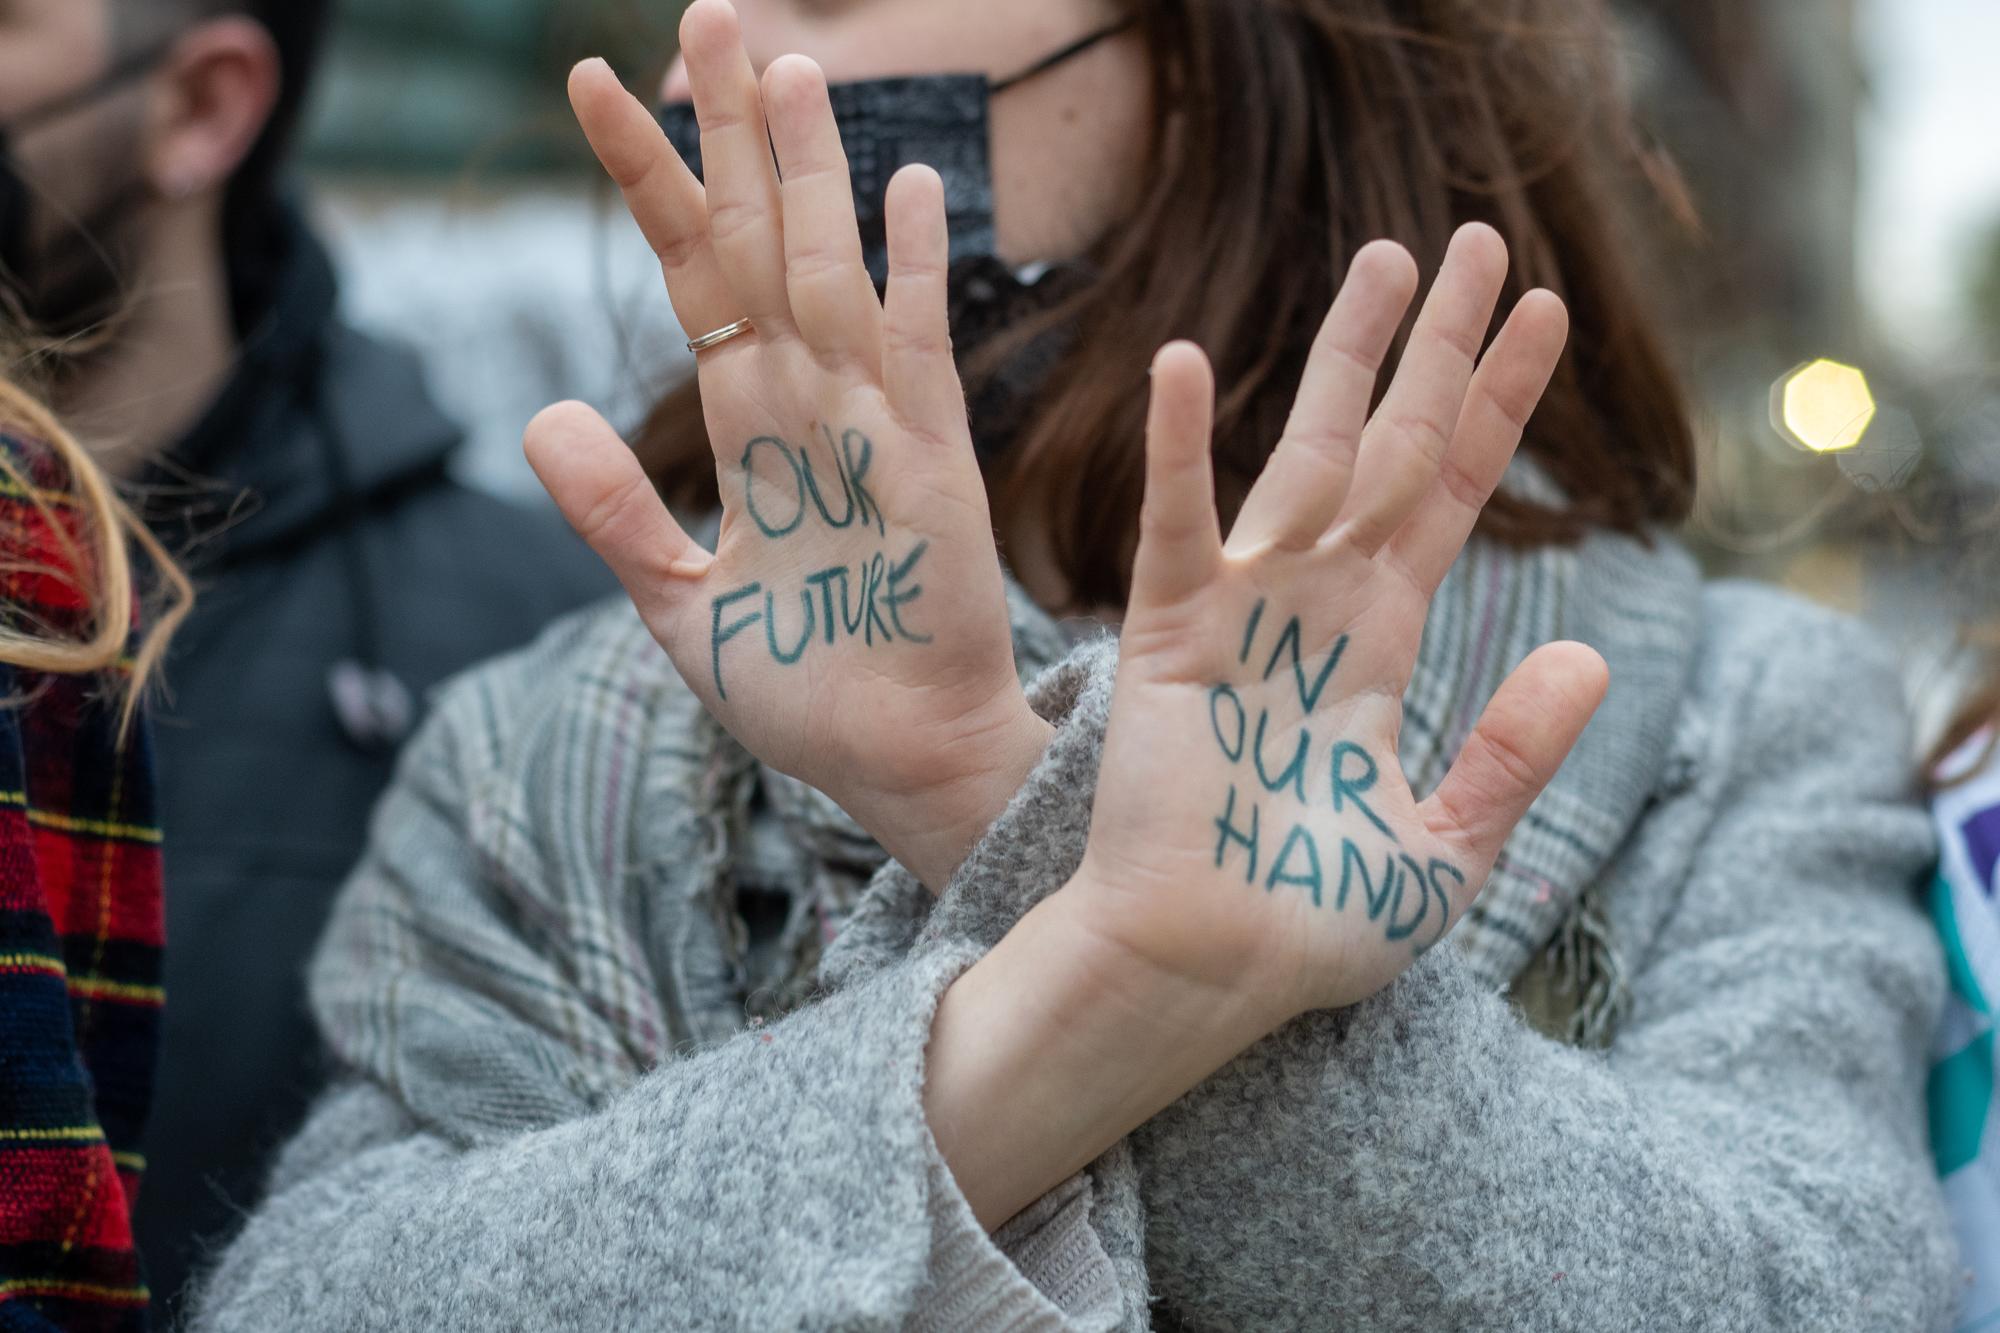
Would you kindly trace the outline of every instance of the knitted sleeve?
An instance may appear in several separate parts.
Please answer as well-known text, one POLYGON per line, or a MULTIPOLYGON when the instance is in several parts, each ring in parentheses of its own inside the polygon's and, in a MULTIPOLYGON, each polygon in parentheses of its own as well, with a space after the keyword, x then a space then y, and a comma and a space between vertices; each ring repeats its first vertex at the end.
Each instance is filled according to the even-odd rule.
POLYGON ((272 1193, 204 1286, 188 1327, 201 1330, 622 1329, 639 1327, 1112 1329, 1120 1310, 1100 1251, 1092 1252, 1078 1182, 1046 1200, 1003 1236, 1043 1278, 1038 1286, 980 1229, 934 1147, 921 1110, 922 1055, 936 998, 974 955, 959 950, 885 973, 778 1024, 656 1071, 597 1113, 468 1150, 423 1131, 383 1088, 360 1082, 330 1092, 278 1166, 272 1193))
POLYGON ((978 952, 949 949, 899 963, 774 1025, 674 1046, 633 1039, 630 1015, 652 1006, 660 1033, 686 1032, 688 1008, 670 987, 646 989, 641 928, 675 881, 644 874, 597 822, 593 856, 562 860, 550 838, 524 835, 525 821, 568 799, 633 821, 681 819, 650 772, 626 772, 623 787, 570 773, 608 748, 577 743, 573 708, 600 681, 615 701, 601 728, 624 738, 637 732, 633 662, 660 657, 625 614, 574 622, 533 651, 468 678, 442 700, 379 810, 368 856, 344 895, 333 940, 316 965, 315 1001, 347 1073, 281 1158, 268 1195, 197 1295, 190 1327, 202 1330, 541 1330, 637 1328, 1106 1329, 1127 1327, 1110 1261, 1089 1225, 1090 1192, 1080 1179, 1042 1201, 994 1240, 979 1225, 933 1143, 923 1109, 925 1054, 936 1001, 978 952), (562 781, 524 784, 519 818, 491 816, 518 763, 559 772, 562 781), (391 1003, 350 1003, 383 992, 391 1003))
MULTIPOLYGON (((1382 995, 1349 1010, 1307 1016, 1260 1044, 1131 1136, 1143 1198, 1146 1268, 1161 1309, 1186 1326, 1203 1328, 1872 1330, 1945 1326, 1959 1280, 1924 1135, 1925 1049, 1943 989, 1939 953, 1914 896, 1933 844, 1911 783, 1903 705, 1895 673, 1867 637, 1846 623, 1764 593, 1715 596, 1687 707, 1707 741, 1691 787, 1643 816, 1603 891, 1650 927, 1632 937, 1633 1007, 1607 1053, 1581 1051, 1540 1036, 1449 947, 1436 951, 1382 995)), ((901 947, 988 946, 1037 898, 1063 883, 1082 854, 1113 662, 1106 652, 1071 663, 1087 671, 1045 766, 932 911, 893 873, 878 882, 873 913, 837 961, 855 976, 901 947)))
POLYGON ((1604 1056, 1543 1039, 1444 950, 1377 1001, 1347 1014, 1309 1017, 1255 1050, 1138 1137, 1160 1290, 1199 1324, 1314 1327, 1327 1306, 1363 1314, 1372 1328, 1855 1330, 1940 1328, 1949 1322, 1957 1269, 1925 1141, 1922 1097, 1926 1040, 1942 995, 1939 954, 1914 897, 1932 842, 1913 790, 1896 674, 1862 634, 1846 624, 1760 595, 1735 609, 1756 614, 1718 626, 1697 667, 1697 705, 1713 710, 1709 761, 1693 792, 1660 810, 1615 871, 1608 892, 1677 890, 1679 897, 1638 969, 1630 1019, 1604 1056))

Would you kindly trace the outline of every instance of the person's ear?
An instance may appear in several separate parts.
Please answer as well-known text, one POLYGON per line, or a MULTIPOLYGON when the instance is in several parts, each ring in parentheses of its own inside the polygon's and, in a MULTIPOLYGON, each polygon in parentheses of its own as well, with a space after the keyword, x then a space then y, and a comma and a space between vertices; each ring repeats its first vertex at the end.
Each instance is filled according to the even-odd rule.
POLYGON ((282 77, 281 60, 272 36, 261 23, 244 16, 225 16, 195 26, 171 46, 151 82, 153 94, 144 160, 150 183, 167 198, 185 198, 224 187, 257 144, 278 102, 282 77))

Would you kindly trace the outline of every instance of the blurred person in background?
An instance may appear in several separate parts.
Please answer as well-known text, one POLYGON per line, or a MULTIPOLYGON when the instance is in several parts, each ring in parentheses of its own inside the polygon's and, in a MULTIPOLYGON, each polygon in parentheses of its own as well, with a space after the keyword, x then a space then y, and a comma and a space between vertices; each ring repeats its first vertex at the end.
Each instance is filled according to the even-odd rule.
MULTIPOLYGON (((1032 1308, 1052 1327, 1940 1329, 1958 1292, 1954 1247, 1923 1134, 1924 1044, 1944 992, 1941 963, 1916 895, 1933 853, 1894 667, 1859 627, 1764 588, 1707 584, 1670 534, 1692 499, 1692 433, 1612 201, 1629 146, 1595 6, 1242 1, 696 0, 660 131, 601 64, 572 75, 578 116, 656 250, 701 367, 631 451, 587 409, 555 408, 529 431, 536 470, 632 595, 453 687, 390 793, 313 972, 315 1012, 347 1075, 314 1112, 201 1307, 214 1328, 615 1327, 651 1320, 762 1326, 967 1326, 1032 1308), (883 1047, 841 1036, 884 976, 913 978, 924 1014, 955 963, 1054 919, 1233 1011, 1245 929, 1276 932, 1276 976, 1422 879, 1392 853, 1380 874, 1346 853, 1385 837, 1412 858, 1469 805, 1452 758, 1535 785, 1573 713, 1537 689, 1502 738, 1480 720, 1501 681, 1550 682, 1552 640, 1588 643, 1611 667, 1604 708, 1499 858, 1462 863, 1484 892, 1452 937, 1377 994, 1315 991, 1300 1018, 1163 1110, 1098 1025, 1132 1013, 1122 989, 1044 994, 1046 1050, 994 1040, 1023 1078, 1093 1048, 1134 1132, 1056 1192, 1002 1155, 960 1176, 953 1149, 1005 1123, 1020 1086, 930 1123, 954 1177, 924 1172, 923 1096, 964 1076, 908 1023, 883 1047), (1342 690, 1331 724, 1381 753, 1361 771, 1314 751, 1311 782, 1362 783, 1395 812, 1310 860, 1278 834, 1295 768, 1255 769, 1218 686, 1263 674, 1282 725, 1342 690), (964 1307, 938 1217, 999 1229, 1019 1208, 1035 1241, 964 1307), (968 400, 908 368, 945 335, 873 304, 872 277, 895 307, 948 287, 968 400), (887 183, 910 160, 939 168, 953 251, 894 261, 923 172, 887 183), (1326 562, 1310 652, 1282 585, 1257 576, 1276 552, 1326 562), (1226 553, 1201 509, 1147 495, 1149 434, 1234 527, 1226 553), (1513 358, 1560 333, 1542 286, 1563 298, 1573 329, 1541 396, 1513 358), (1090 894, 1106 836, 1138 831, 1123 902, 1090 894), (1189 582, 1165 621, 1144 552, 1170 534, 1189 582), (1472 440, 1532 415, 1516 470, 1472 440), (1058 622, 1124 626, 1124 655, 1069 642, 1058 622), (655 486, 691 517, 723 512, 712 555, 669 517, 655 486), (1394 311, 1432 270, 1444 302, 1400 331, 1394 311), (1160 673, 1179 691, 1154 719, 1124 720, 1160 673), (1014 574, 1008 654, 988 531, 1014 574), (1219 626, 1202 580, 1220 567, 1241 601, 1219 626), (1344 281, 1370 319, 1320 321, 1344 281), (1362 426, 1385 357, 1399 376, 1362 426)), ((1224 1049, 1198 1003, 1154 1010, 1204 1060, 1224 1049)), ((1020 1160, 1042 1160, 1049 1126, 1024 1116, 1020 1160)))
POLYGON ((192 607, 189 585, 150 534, 119 500, 89 455, 25 391, 0 378, 0 1326, 12 1330, 140 1330, 148 1325, 148 1296, 132 1233, 132 1214, 145 1168, 141 1150, 161 1036, 162 839, 149 721, 141 704, 174 632, 192 607))
POLYGON ((1952 990, 1936 1037, 1929 1089, 1932 1147, 1956 1228, 1967 1277, 1958 1328, 1987 1328, 2000 1312, 2000 1145, 1993 1142, 2000 1120, 1994 1115, 1996 1004, 2000 1004, 2000 821, 2000 658, 1995 658, 1938 744, 1933 762, 1933 810, 1941 851, 1930 903, 1945 951, 1952 990))
POLYGON ((170 1303, 200 1242, 229 1225, 320 1080, 319 1056, 302 999, 301 969, 425 691, 451 671, 524 641, 548 620, 611 586, 553 517, 517 510, 454 485, 445 470, 460 433, 431 403, 413 358, 342 326, 329 258, 278 182, 330 17, 328 0, 7 0, 0 24, 0 294, 52 349, 42 362, 57 409, 106 466, 148 493, 144 517, 205 585, 201 610, 177 641, 158 741, 165 819, 175 827, 166 1059, 147 1151, 155 1163, 141 1209, 140 1238, 161 1296, 170 1303))

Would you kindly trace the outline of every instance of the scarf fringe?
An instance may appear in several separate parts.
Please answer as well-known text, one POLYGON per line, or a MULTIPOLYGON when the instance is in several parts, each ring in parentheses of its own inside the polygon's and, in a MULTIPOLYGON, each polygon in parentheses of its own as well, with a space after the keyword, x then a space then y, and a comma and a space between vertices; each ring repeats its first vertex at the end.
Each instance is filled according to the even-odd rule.
POLYGON ((1625 962, 1615 943, 1613 933, 1595 886, 1588 887, 1550 946, 1556 984, 1561 993, 1578 997, 1565 1037, 1571 1044, 1588 1049, 1606 1049, 1630 1011, 1631 995, 1625 962))

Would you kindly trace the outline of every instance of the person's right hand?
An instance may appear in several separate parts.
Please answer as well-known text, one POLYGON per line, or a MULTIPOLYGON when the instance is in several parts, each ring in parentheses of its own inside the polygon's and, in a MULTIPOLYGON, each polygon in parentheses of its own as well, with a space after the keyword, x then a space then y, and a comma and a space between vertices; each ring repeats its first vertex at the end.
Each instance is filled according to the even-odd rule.
POLYGON ((1501 478, 1558 361, 1568 331, 1565 307, 1545 290, 1525 297, 1482 360, 1479 353, 1507 272, 1506 246, 1492 229, 1473 225, 1458 234, 1381 407, 1369 417, 1376 377, 1417 286, 1416 266, 1401 248, 1382 242, 1362 250, 1313 350, 1290 425, 1225 544, 1216 523, 1209 441, 1214 389, 1206 358, 1187 343, 1163 349, 1155 365, 1141 541, 1085 864, 1065 893, 1125 955, 1199 986, 1265 990, 1282 1015, 1354 1003, 1380 990, 1446 934, 1483 886, 1508 835, 1567 756, 1607 686, 1603 660, 1581 644, 1553 644, 1533 654, 1501 688, 1436 794, 1418 803, 1396 759, 1403 701, 1432 598, 1501 478))
POLYGON ((675 154, 651 116, 600 60, 576 67, 570 96, 584 130, 659 257, 679 320, 695 336, 749 319, 754 330, 698 354, 701 396, 725 510, 715 552, 705 551, 670 517, 632 453, 597 414, 575 403, 549 409, 528 430, 529 460, 571 523, 616 572, 654 635, 714 716, 759 759, 828 793, 931 887, 939 888, 1039 758, 1049 731, 1029 707, 1017 678, 1001 568, 949 337, 945 289, 948 242, 941 180, 926 167, 897 175, 887 201, 892 269, 883 301, 864 266, 848 171, 822 71, 802 56, 776 60, 759 81, 744 50, 733 9, 721 0, 697 0, 683 18, 682 43, 702 131, 706 187, 675 154))

